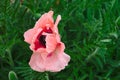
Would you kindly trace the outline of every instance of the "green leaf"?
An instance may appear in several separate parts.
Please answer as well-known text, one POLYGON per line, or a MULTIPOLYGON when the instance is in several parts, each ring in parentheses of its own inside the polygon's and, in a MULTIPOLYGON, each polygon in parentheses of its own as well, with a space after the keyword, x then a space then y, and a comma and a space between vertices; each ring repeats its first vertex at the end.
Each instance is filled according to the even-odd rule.
POLYGON ((10 80, 18 80, 18 78, 15 72, 14 71, 10 71, 8 75, 9 79, 10 80))

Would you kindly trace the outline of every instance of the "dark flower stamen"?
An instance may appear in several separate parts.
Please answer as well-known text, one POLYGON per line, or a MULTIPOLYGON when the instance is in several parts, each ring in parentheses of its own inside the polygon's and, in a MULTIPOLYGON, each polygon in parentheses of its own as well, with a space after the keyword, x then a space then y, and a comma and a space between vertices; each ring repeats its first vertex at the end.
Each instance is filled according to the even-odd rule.
POLYGON ((36 39, 34 43, 35 44, 35 48, 33 49, 37 50, 39 48, 46 48, 46 40, 45 42, 46 35, 42 35, 43 32, 51 34, 52 33, 53 33, 51 29, 49 28, 50 29, 44 28, 42 32, 41 30, 41 34, 40 32, 36 39))
POLYGON ((39 41, 43 47, 46 47, 46 41, 45 40, 46 36, 45 35, 41 35, 39 39, 39 41))

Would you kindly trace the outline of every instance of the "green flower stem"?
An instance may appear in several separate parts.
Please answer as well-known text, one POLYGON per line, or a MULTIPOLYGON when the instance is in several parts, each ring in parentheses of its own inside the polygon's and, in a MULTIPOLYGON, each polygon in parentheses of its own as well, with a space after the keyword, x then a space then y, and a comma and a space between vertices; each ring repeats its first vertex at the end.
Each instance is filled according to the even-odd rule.
POLYGON ((49 80, 49 75, 46 71, 45 75, 47 76, 45 76, 46 80, 49 80))

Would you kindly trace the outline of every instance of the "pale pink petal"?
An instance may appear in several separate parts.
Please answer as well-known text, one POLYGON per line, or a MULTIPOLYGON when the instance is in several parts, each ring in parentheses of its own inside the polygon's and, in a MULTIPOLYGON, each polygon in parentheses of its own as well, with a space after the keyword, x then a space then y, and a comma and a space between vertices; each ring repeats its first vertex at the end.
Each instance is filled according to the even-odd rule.
POLYGON ((62 16, 58 15, 55 23, 53 28, 52 29, 54 33, 55 34, 56 34, 57 43, 58 42, 60 42, 60 36, 58 30, 58 23, 60 22, 61 18, 61 17, 62 16))
POLYGON ((40 53, 33 53, 30 60, 29 64, 32 69, 36 71, 43 72, 45 71, 44 59, 42 57, 40 53))
POLYGON ((37 38, 37 37, 42 31, 42 29, 40 28, 36 30, 33 38, 32 37, 32 41, 30 45, 30 49, 34 51, 35 51, 35 44, 34 43, 37 38))
POLYGON ((53 11, 49 11, 48 13, 43 14, 37 22, 36 21, 35 28, 43 28, 47 26, 49 27, 53 27, 54 23, 53 16, 53 11))
MULTIPOLYGON (((65 53, 58 50, 54 51, 53 53, 47 54, 49 53, 42 51, 44 52, 38 53, 35 52, 35 54, 34 52, 30 60, 29 64, 33 70, 41 72, 48 71, 53 72, 57 72, 62 70, 66 67, 64 66, 67 66, 69 61, 70 61, 70 56, 66 54, 65 53), (45 55, 49 54, 48 55, 48 56, 45 55)), ((60 45, 56 46, 59 47, 57 49, 63 50, 59 48, 61 48, 64 47, 60 45)))
POLYGON ((24 33, 24 37, 26 39, 23 41, 25 41, 30 44, 31 44, 33 38, 36 32, 36 30, 34 29, 30 29, 24 33))
POLYGON ((70 56, 69 56, 63 52, 64 53, 52 53, 51 56, 50 56, 46 58, 45 67, 46 71, 55 72, 61 71, 61 70, 65 68, 66 65, 67 67, 69 60, 70 62, 70 56))
POLYGON ((61 42, 61 41, 60 37, 61 38, 60 34, 56 34, 55 33, 57 42, 61 42))
POLYGON ((58 45, 57 46, 57 47, 55 51, 49 55, 48 55, 46 59, 45 66, 47 71, 56 72, 60 71, 65 68, 66 65, 67 67, 69 60, 70 62, 70 56, 64 53, 63 51, 65 47, 64 44, 60 44, 58 45))
POLYGON ((55 49, 57 44, 56 35, 52 34, 48 34, 46 37, 46 51, 49 53, 53 52, 55 49))
POLYGON ((61 18, 60 14, 59 16, 58 14, 56 21, 54 25, 53 31, 58 34, 58 26, 57 28, 59 21, 60 23, 61 18))

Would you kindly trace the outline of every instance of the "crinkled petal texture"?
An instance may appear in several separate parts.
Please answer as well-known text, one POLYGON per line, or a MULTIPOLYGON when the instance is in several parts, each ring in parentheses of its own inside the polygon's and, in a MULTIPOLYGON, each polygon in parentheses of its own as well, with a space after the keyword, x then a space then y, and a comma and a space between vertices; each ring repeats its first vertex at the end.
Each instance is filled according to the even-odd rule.
POLYGON ((63 44, 59 44, 57 47, 57 49, 53 52, 47 55, 46 56, 47 52, 39 53, 33 53, 33 54, 30 60, 29 64, 33 70, 41 72, 48 71, 52 72, 56 72, 60 71, 65 68, 66 65, 67 67, 69 60, 70 62, 70 56, 69 56, 62 51, 59 50, 63 50, 59 48, 63 48, 60 46, 63 44))
POLYGON ((56 72, 60 71, 65 68, 66 65, 67 67, 69 60, 70 62, 70 56, 66 54, 65 54, 64 50, 65 48, 64 43, 61 42, 60 37, 57 26, 60 20, 61 20, 61 16, 59 14, 55 22, 54 24, 53 15, 53 11, 49 11, 49 12, 42 15, 41 17, 36 23, 34 28, 30 29, 24 33, 24 37, 26 42, 30 44, 30 48, 33 52, 33 53, 30 60, 29 64, 32 69, 36 71, 43 72, 45 71, 56 72))

